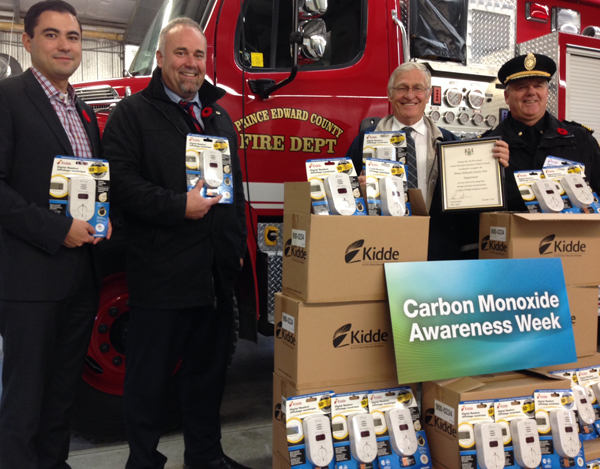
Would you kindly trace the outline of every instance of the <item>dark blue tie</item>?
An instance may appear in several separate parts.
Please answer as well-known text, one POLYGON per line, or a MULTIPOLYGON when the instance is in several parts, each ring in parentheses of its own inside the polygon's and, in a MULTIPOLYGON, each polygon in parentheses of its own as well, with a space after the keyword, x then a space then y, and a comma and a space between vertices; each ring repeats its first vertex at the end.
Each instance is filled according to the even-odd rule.
POLYGON ((405 136, 407 144, 406 168, 408 173, 408 188, 418 188, 418 175, 417 168, 416 151, 415 142, 412 136, 413 128, 408 126, 403 129, 405 136))

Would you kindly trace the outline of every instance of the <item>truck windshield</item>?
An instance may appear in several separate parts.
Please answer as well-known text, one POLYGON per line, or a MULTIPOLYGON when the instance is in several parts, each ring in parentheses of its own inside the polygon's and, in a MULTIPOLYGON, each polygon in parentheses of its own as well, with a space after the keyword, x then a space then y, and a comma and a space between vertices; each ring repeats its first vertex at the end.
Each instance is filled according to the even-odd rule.
POLYGON ((156 51, 158 47, 159 35, 162 28, 171 20, 182 16, 187 16, 193 19, 199 23, 202 29, 204 29, 209 16, 204 12, 209 12, 215 0, 164 0, 162 5, 144 38, 136 55, 129 69, 129 73, 134 76, 150 75, 156 64, 156 51))

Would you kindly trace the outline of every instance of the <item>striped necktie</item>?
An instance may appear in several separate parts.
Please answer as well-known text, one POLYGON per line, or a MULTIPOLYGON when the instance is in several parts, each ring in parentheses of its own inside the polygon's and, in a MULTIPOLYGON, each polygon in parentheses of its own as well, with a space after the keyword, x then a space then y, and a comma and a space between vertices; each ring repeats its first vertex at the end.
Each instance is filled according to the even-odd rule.
POLYGON ((192 119, 193 122, 196 129, 199 133, 204 133, 199 121, 198 120, 195 113, 194 108, 194 102, 189 102, 182 100, 178 103, 184 107, 187 112, 192 119))
POLYGON ((408 175, 408 188, 418 188, 418 177, 417 168, 416 151, 415 142, 412 136, 413 128, 408 126, 403 129, 405 136, 407 144, 407 150, 406 163, 408 175))

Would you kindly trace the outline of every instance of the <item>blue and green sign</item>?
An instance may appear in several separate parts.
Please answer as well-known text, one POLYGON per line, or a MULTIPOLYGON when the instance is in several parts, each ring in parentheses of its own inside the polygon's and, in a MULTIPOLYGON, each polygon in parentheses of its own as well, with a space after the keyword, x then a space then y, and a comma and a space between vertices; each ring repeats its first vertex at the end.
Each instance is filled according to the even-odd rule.
POLYGON ((394 341, 398 378, 401 383, 434 380, 553 365, 577 361, 570 313, 561 260, 557 258, 545 259, 521 259, 396 263, 385 264, 385 269, 394 341))

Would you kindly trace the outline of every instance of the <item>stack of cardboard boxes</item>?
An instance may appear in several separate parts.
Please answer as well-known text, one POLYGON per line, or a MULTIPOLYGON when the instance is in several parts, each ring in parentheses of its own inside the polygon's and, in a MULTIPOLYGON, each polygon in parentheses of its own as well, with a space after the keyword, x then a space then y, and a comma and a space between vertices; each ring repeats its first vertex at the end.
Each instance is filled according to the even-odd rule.
POLYGON ((422 406, 426 421, 431 424, 425 426, 435 468, 459 469, 468 464, 467 459, 459 457, 460 446, 459 411, 459 402, 509 398, 530 395, 538 389, 570 389, 571 381, 556 374, 554 378, 546 374, 552 371, 600 363, 600 355, 596 355, 598 318, 598 286, 600 282, 600 215, 555 215, 497 212, 480 214, 480 259, 532 258, 561 257, 573 326, 578 362, 535 370, 529 373, 511 373, 437 381, 424 383, 422 406))
MULTIPOLYGON (((429 220, 420 204, 413 204, 413 217, 343 217, 311 215, 309 183, 287 183, 285 189, 283 291, 276 296, 275 367, 273 389, 273 468, 290 469, 285 422, 285 401, 288 397, 326 391, 341 393, 398 387, 391 325, 383 264, 388 262, 426 261, 429 220)), ((480 236, 480 257, 489 259, 553 257, 562 257, 578 357, 582 360, 596 360, 598 297, 600 275, 600 215, 542 215, 489 213, 481 215, 480 236)), ((461 468, 456 417, 459 403, 466 400, 509 398, 530 395, 537 389, 569 389, 569 380, 547 374, 549 369, 454 379, 423 383, 422 413, 434 467, 453 469, 461 468)))
MULTIPOLYGON (((569 369, 586 366, 600 365, 600 355, 596 354, 598 322, 598 286, 600 282, 600 215, 553 215, 496 212, 480 214, 480 259, 491 259, 561 257, 573 326, 578 362, 525 372, 505 373, 436 381, 423 383, 422 410, 433 463, 435 468, 458 469, 476 466, 475 457, 460 457, 461 447, 459 443, 461 432, 459 403, 531 396, 535 390, 570 389, 572 381, 559 375, 549 376, 549 372, 561 369, 569 369)), ((586 459, 594 454, 598 443, 592 439, 586 454, 586 459)), ((545 464, 553 468, 548 458, 545 464)))
POLYGON ((275 368, 273 388, 274 416, 273 434, 274 468, 289 468, 288 449, 282 403, 288 397, 330 390, 337 393, 365 391, 398 387, 390 316, 385 284, 384 262, 426 261, 429 220, 427 216, 395 217, 348 217, 311 215, 310 183, 285 183, 284 246, 282 293, 276 295, 275 310, 276 337, 275 342, 275 368))
POLYGON ((598 285, 600 285, 600 214, 540 214, 493 212, 480 215, 480 259, 536 258, 559 257, 562 262, 570 309, 577 353, 577 357, 585 357, 595 354, 597 350, 598 310, 598 285))

